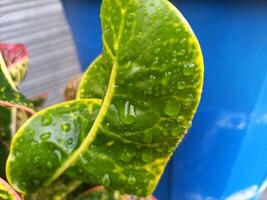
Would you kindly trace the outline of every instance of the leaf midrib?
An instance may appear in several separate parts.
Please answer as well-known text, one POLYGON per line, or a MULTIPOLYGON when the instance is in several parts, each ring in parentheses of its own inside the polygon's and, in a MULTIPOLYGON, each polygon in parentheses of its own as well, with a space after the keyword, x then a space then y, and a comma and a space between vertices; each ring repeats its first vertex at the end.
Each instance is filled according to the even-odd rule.
MULTIPOLYGON (((110 103, 113 96, 116 77, 117 77, 117 70, 118 64, 116 55, 111 54, 110 56, 111 56, 113 62, 112 69, 109 82, 108 85, 107 91, 105 96, 101 107, 96 119, 87 136, 79 148, 71 154, 71 155, 63 164, 54 174, 53 176, 44 183, 44 185, 49 185, 68 169, 71 165, 77 161, 80 155, 86 151, 86 150, 94 140, 96 136, 103 119, 109 108, 110 103)), ((124 26, 125 22, 126 9, 125 8, 121 10, 122 18, 120 24, 118 33, 118 37, 116 41, 116 45, 120 46, 119 45, 121 41, 124 26)), ((106 45, 104 35, 103 37, 103 41, 106 45)), ((109 46, 107 45, 109 54, 111 53, 109 50, 109 46)))

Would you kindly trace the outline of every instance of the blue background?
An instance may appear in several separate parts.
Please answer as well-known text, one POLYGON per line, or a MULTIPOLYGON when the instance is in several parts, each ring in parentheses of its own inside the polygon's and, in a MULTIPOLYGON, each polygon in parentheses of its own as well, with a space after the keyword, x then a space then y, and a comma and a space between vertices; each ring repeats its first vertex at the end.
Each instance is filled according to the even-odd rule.
MULTIPOLYGON (((176 152, 169 164, 155 194, 161 200, 184 200, 225 199, 237 192, 251 187, 255 194, 246 199, 256 199, 261 185, 266 178, 267 172, 267 21, 267 2, 261 1, 188 1, 182 0, 173 2, 188 20, 191 25, 201 44, 205 62, 205 80, 203 97, 191 130, 176 152)), ((81 63, 84 70, 96 56, 101 53, 101 32, 99 15, 101 0, 63 0, 67 18, 71 26, 81 63)))

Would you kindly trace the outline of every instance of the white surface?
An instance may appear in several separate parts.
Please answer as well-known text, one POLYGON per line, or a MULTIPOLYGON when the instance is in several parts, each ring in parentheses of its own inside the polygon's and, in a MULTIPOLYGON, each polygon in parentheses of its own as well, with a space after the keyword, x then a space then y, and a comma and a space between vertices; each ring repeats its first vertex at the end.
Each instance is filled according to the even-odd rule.
POLYGON ((80 72, 80 67, 70 31, 67 23, 65 19, 63 9, 60 0, 0 0, 0 41, 6 43, 23 43, 27 45, 30 55, 30 67, 26 78, 22 83, 20 88, 26 96, 33 96, 43 92, 49 92, 49 98, 47 104, 53 104, 63 100, 63 89, 68 80, 80 72))

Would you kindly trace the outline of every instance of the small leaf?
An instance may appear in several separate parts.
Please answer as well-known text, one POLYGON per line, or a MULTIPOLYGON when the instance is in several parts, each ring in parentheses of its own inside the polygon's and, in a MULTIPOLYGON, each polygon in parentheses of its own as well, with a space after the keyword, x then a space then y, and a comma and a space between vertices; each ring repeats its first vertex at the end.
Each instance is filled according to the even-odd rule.
POLYGON ((14 189, 10 187, 9 184, 2 179, 0 177, 0 199, 3 200, 22 200, 18 194, 13 190, 14 189))
POLYGON ((33 109, 32 105, 22 94, 18 92, 14 83, 7 69, 1 54, 0 55, 0 106, 9 107, 15 107, 26 111, 30 113, 34 113, 35 112, 33 109))
POLYGON ((64 94, 64 100, 67 101, 68 101, 76 99, 76 96, 79 84, 81 80, 82 76, 81 74, 77 75, 73 78, 73 79, 69 81, 65 87, 64 94))
POLYGON ((12 78, 15 85, 18 86, 19 84, 24 78, 26 74, 28 67, 29 60, 28 57, 28 53, 26 48, 25 45, 21 44, 6 44, 0 43, 0 54, 1 52, 5 63, 12 78))

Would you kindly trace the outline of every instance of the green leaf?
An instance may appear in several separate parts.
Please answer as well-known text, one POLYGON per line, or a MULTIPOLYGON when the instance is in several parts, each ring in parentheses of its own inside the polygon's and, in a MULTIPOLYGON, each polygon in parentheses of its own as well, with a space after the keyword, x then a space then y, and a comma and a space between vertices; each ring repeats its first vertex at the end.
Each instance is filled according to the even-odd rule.
POLYGON ((100 55, 89 67, 83 76, 77 93, 77 99, 100 98, 100 99, 104 98, 107 88, 109 80, 110 73, 106 67, 105 64, 104 59, 102 55, 100 55))
POLYGON ((11 132, 10 128, 11 124, 11 113, 10 109, 3 107, 0 106, 0 140, 4 142, 9 142, 11 138, 11 132))
POLYGON ((28 52, 25 45, 21 44, 8 44, 0 43, 0 53, 2 53, 3 58, 8 69, 10 76, 11 76, 14 83, 17 87, 24 78, 28 69, 29 58, 28 57, 28 52))
POLYGON ((74 151, 80 146, 87 135, 98 113, 102 100, 92 99, 90 100, 77 100, 60 104, 41 111, 35 115, 23 125, 14 138, 11 145, 11 151, 7 163, 7 170, 6 170, 9 181, 18 191, 34 192, 42 186, 51 184, 45 184, 48 180, 65 163, 74 151))
POLYGON ((35 112, 33 109, 32 105, 21 93, 17 91, 16 87, 8 71, 4 61, 0 52, 0 104, 1 106, 10 107, 15 107, 26 111, 30 113, 34 113, 35 112))
POLYGON ((7 175, 10 183, 21 192, 33 192, 41 187, 49 185, 60 177, 65 176, 91 184, 100 185, 127 193, 142 196, 148 196, 153 192, 166 165, 174 150, 182 139, 190 126, 201 96, 203 80, 203 62, 200 47, 196 38, 189 25, 177 9, 166 0, 103 0, 101 12, 104 51, 102 55, 94 62, 84 76, 78 94, 78 100, 58 105, 40 112, 35 115, 20 129, 12 143, 11 150, 7 165, 7 175), (85 100, 89 98, 101 98, 103 103, 98 100, 85 100), (82 122, 75 123, 78 114, 82 122))
POLYGON ((0 199, 3 200, 23 200, 20 197, 4 180, 0 178, 0 199))
POLYGON ((5 171, 6 162, 8 155, 8 148, 2 143, 0 143, 0 177, 5 178, 6 178, 5 171))
POLYGON ((10 109, 3 107, 0 106, 0 177, 5 178, 5 167, 9 149, 9 146, 11 138, 11 113, 10 109))
POLYGON ((65 87, 64 92, 64 100, 67 101, 73 100, 76 99, 76 95, 79 87, 80 82, 82 78, 82 74, 79 74, 74 77, 74 78, 69 81, 65 87))

